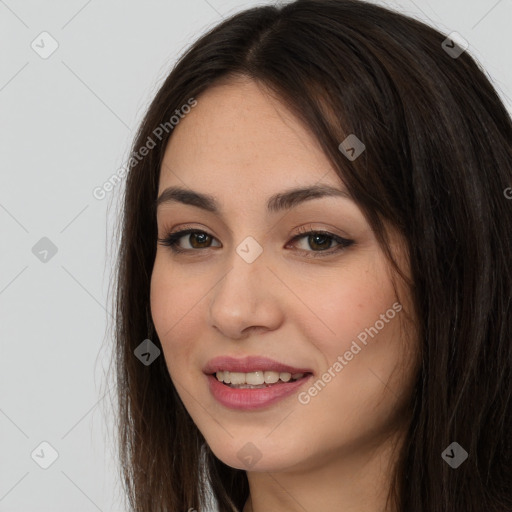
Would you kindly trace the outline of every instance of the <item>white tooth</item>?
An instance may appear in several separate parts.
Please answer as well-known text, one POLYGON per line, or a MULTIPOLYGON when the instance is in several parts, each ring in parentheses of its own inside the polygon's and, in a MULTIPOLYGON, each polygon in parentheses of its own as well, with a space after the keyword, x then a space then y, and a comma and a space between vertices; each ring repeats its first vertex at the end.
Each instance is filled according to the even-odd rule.
POLYGON ((264 374, 264 382, 270 384, 276 383, 279 379, 279 372, 271 371, 265 371, 264 374))
POLYGON ((299 373, 292 374, 288 372, 264 371, 258 371, 246 373, 238 372, 220 371, 215 373, 218 380, 227 384, 255 386, 263 385, 264 383, 269 384, 274 384, 280 380, 283 382, 289 382, 292 378, 295 380, 302 378, 305 374, 299 373))
POLYGON ((253 372, 247 373, 245 375, 245 380, 247 384, 254 385, 260 385, 264 383, 265 382, 264 378, 263 373, 262 371, 257 371, 253 372))
POLYGON ((230 376, 231 380, 230 383, 235 385, 240 384, 245 384, 246 382, 246 375, 245 373, 235 372, 230 372, 230 376))

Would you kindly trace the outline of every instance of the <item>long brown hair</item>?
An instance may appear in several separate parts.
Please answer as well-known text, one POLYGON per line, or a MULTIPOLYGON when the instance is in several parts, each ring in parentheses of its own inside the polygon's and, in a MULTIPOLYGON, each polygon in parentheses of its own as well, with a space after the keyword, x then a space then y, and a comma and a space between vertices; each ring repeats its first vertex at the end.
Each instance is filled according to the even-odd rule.
POLYGON ((512 371, 512 270, 511 266, 512 204, 503 191, 512 185, 512 121, 489 79, 467 51, 456 57, 441 46, 446 36, 423 23, 376 5, 354 0, 298 0, 283 6, 260 6, 236 14, 206 33, 182 56, 154 98, 138 131, 126 180, 115 285, 115 358, 118 410, 117 435, 123 482, 132 511, 206 511, 210 486, 220 512, 240 511, 250 493, 245 471, 229 467, 215 457, 183 405, 173 385, 163 356, 146 367, 133 352, 147 338, 161 349, 150 312, 150 282, 157 241, 155 204, 164 149, 173 132, 169 120, 181 108, 214 84, 239 74, 267 85, 315 135, 345 186, 358 204, 390 258, 383 222, 393 225, 406 240, 413 283, 410 290, 417 313, 421 361, 410 409, 411 422, 389 494, 401 512, 503 512, 512 510, 512 422, 511 393, 512 371), (352 132, 365 143, 366 151, 354 161, 349 161, 338 146, 352 132), (466 461, 454 470, 440 454, 455 440, 470 454, 466 461), (141 159, 138 151, 151 139, 154 145, 141 159))

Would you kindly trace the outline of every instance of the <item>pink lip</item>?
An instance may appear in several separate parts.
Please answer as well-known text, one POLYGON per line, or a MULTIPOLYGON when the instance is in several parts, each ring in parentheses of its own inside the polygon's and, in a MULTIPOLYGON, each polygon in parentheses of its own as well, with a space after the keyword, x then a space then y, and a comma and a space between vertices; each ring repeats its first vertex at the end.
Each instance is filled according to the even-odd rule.
POLYGON ((229 408, 248 411, 258 409, 269 406, 290 395, 295 392, 307 382, 313 375, 309 374, 300 379, 286 383, 277 383, 265 388, 247 389, 242 389, 232 388, 218 381, 214 375, 207 375, 209 389, 214 398, 222 405, 229 408))
POLYGON ((301 373, 312 373, 311 369, 301 367, 297 368, 277 362, 277 361, 261 356, 248 356, 244 358, 235 358, 228 356, 220 356, 210 360, 203 369, 203 372, 208 375, 214 374, 218 371, 225 371, 246 373, 258 371, 266 371, 287 372, 292 374, 301 373))
POLYGON ((220 356, 209 361, 202 370, 207 376, 209 389, 214 398, 221 404, 229 408, 241 410, 253 410, 269 406, 290 395, 312 378, 312 370, 304 367, 295 367, 261 356, 248 356, 244 358, 236 358, 228 356, 220 356), (219 371, 225 371, 246 373, 258 371, 265 371, 286 372, 292 374, 302 373, 306 374, 303 378, 285 383, 279 382, 264 388, 242 389, 232 388, 218 380, 214 374, 219 371))

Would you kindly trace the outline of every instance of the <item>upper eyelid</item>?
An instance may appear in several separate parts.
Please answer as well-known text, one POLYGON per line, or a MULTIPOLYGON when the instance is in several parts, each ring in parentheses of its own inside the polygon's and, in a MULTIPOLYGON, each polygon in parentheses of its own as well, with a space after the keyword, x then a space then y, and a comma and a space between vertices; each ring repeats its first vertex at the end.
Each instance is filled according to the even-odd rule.
MULTIPOLYGON (((191 234, 190 232, 195 232, 204 233, 213 238, 217 240, 219 239, 206 229, 190 226, 184 225, 180 229, 174 230, 164 231, 164 236, 174 236, 183 233, 182 237, 191 234)), ((333 236, 333 237, 346 238, 345 236, 334 233, 328 229, 324 228, 315 228, 310 225, 306 226, 302 226, 299 231, 292 235, 292 239, 308 235, 312 233, 322 233, 333 236)))

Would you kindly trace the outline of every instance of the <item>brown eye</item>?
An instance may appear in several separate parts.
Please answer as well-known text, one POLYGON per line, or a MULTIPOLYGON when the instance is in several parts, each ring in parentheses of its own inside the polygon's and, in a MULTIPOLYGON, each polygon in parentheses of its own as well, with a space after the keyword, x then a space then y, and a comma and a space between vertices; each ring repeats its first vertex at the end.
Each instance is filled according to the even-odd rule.
POLYGON ((158 240, 162 245, 170 247, 175 252, 183 252, 192 251, 195 249, 200 249, 209 248, 212 240, 215 240, 214 237, 203 231, 192 229, 188 229, 169 234, 167 237, 158 240), (188 242, 191 246, 191 248, 184 248, 180 246, 180 240, 187 237, 188 235, 188 242))
POLYGON ((333 240, 333 237, 328 236, 324 234, 316 234, 312 235, 309 235, 307 239, 308 243, 311 248, 315 248, 315 246, 321 250, 325 249, 329 249, 333 240))
POLYGON ((343 250, 353 244, 353 240, 346 239, 325 231, 309 231, 296 236, 291 240, 294 242, 301 239, 306 239, 306 245, 314 250, 309 250, 306 248, 300 250, 306 253, 306 257, 317 257, 328 256, 343 250), (331 250, 331 245, 334 240, 338 245, 331 250))
POLYGON ((188 235, 188 239, 190 244, 191 239, 192 241, 197 240, 199 246, 195 246, 192 242, 191 245, 195 248, 203 248, 208 246, 208 241, 211 241, 212 237, 206 233, 199 232, 195 232, 188 235))

